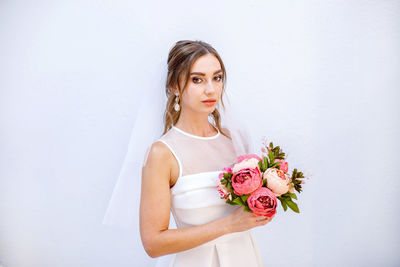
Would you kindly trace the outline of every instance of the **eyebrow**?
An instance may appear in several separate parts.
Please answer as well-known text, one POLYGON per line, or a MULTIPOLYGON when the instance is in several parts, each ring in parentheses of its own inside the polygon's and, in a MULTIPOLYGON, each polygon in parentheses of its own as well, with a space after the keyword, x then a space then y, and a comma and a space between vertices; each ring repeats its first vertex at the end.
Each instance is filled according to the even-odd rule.
MULTIPOLYGON (((200 72, 193 72, 189 75, 198 75, 205 76, 205 74, 200 72)), ((212 74, 216 74, 223 71, 222 70, 222 69, 216 71, 212 74)))

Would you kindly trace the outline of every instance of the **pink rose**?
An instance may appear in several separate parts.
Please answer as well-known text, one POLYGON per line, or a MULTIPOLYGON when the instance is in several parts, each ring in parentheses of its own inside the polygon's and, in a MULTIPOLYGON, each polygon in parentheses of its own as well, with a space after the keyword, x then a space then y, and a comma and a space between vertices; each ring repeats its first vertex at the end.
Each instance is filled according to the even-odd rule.
POLYGON ((285 173, 289 172, 288 171, 288 162, 282 159, 275 159, 275 162, 281 162, 279 168, 281 170, 285 173))
POLYGON ((276 211, 277 203, 277 199, 273 192, 267 188, 265 187, 260 187, 255 191, 248 197, 247 201, 249 208, 253 211, 255 215, 260 216, 264 216, 271 217, 275 215, 276 211))
POLYGON ((244 160, 247 159, 255 158, 256 159, 259 161, 263 160, 257 155, 255 154, 245 154, 247 155, 243 155, 239 156, 237 160, 238 162, 239 163, 244 160))
POLYGON ((240 196, 241 195, 246 195, 251 193, 257 189, 262 186, 263 182, 262 180, 260 171, 258 167, 254 168, 248 168, 242 169, 233 174, 232 178, 231 179, 232 186, 234 190, 234 193, 240 196))
POLYGON ((262 178, 267 180, 267 187, 277 196, 279 196, 288 192, 290 188, 289 189, 291 181, 290 179, 290 175, 286 174, 281 170, 274 168, 268 168, 264 173, 262 178))

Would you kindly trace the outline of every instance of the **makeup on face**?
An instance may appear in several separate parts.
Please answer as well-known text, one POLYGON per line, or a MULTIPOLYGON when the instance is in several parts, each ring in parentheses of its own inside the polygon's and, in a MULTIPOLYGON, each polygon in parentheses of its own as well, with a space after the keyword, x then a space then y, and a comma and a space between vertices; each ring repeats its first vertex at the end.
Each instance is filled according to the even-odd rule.
POLYGON ((202 101, 202 103, 208 106, 210 106, 210 107, 215 105, 216 101, 216 99, 207 99, 209 100, 202 101))

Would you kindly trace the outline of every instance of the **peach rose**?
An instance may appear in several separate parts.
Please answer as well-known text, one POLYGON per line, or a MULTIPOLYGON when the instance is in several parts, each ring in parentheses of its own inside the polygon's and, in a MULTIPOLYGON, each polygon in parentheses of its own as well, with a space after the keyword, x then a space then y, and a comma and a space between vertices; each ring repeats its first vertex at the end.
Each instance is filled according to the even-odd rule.
POLYGON ((249 207, 254 213, 255 215, 260 216, 264 216, 271 217, 275 215, 276 211, 277 203, 277 199, 273 192, 267 188, 265 187, 260 187, 250 195, 247 199, 247 203, 249 207))
POLYGON ((241 159, 241 161, 233 165, 232 172, 234 173, 242 169, 252 168, 256 168, 260 165, 258 165, 259 160, 258 159, 253 157, 254 158, 249 158, 241 159))
POLYGON ((255 154, 245 154, 247 155, 242 155, 238 157, 237 162, 239 163, 244 160, 247 159, 255 158, 256 159, 259 161, 263 160, 257 155, 255 154))
POLYGON ((281 170, 274 168, 268 168, 264 173, 262 178, 267 180, 267 187, 276 195, 274 196, 279 196, 288 192, 290 188, 289 189, 291 181, 290 179, 290 175, 286 174, 281 170))
POLYGON ((258 166, 255 168, 245 168, 240 170, 233 174, 232 178, 231 179, 232 186, 234 190, 234 193, 240 196, 241 195, 246 195, 251 193, 257 189, 262 186, 263 182, 261 177, 261 173, 258 167, 258 166))

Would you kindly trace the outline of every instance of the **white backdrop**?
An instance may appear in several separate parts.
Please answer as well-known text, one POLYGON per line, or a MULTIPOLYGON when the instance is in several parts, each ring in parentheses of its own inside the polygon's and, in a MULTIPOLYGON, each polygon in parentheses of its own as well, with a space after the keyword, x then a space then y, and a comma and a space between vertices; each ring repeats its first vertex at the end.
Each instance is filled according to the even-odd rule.
POLYGON ((282 212, 267 226, 254 229, 266 266, 400 266, 400 210, 398 206, 399 175, 400 123, 399 117, 400 53, 400 3, 396 1, 203 1, 199 2, 177 1, 12 1, 2 0, 0 5, 0 263, 3 267, 154 266, 155 260, 146 255, 136 234, 102 225, 102 219, 121 165, 135 118, 133 109, 142 90, 159 77, 159 62, 166 61, 168 51, 175 42, 182 39, 196 39, 208 42, 218 50, 227 68, 227 90, 231 91, 237 104, 253 123, 251 129, 256 136, 265 135, 289 154, 289 166, 313 173, 299 196, 300 214, 282 212), (246 93, 256 91, 260 97, 252 100, 246 93))

